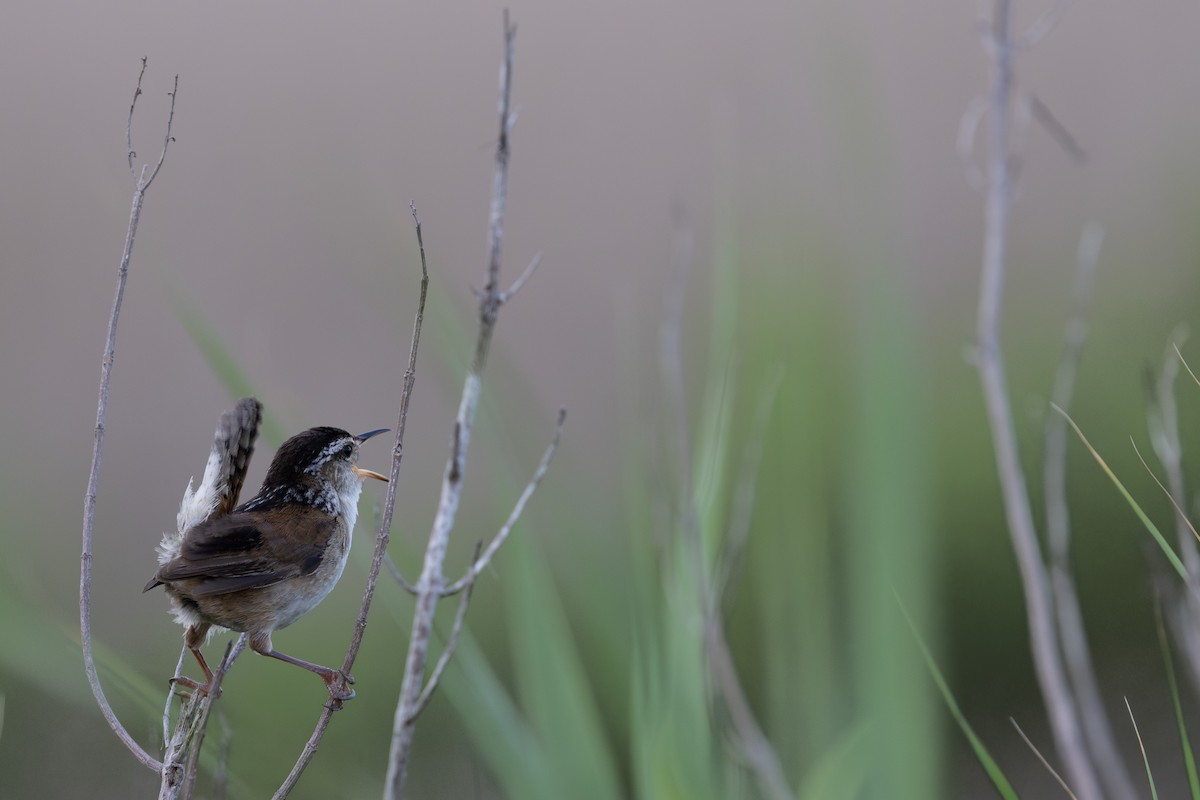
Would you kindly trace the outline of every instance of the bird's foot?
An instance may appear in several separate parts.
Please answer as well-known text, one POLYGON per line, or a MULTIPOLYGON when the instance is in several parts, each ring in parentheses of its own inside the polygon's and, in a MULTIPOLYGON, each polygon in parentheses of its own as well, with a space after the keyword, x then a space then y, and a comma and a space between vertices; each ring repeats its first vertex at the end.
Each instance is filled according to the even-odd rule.
POLYGON ((330 700, 328 707, 334 710, 340 710, 343 706, 344 702, 354 698, 356 693, 352 686, 355 682, 353 676, 341 670, 330 670, 320 675, 329 690, 330 700))
MULTIPOLYGON (((169 683, 178 695, 185 700, 191 699, 193 693, 197 693, 207 695, 211 694, 212 680, 203 684, 193 679, 183 676, 178 676, 170 679, 169 683)), ((217 692, 217 697, 221 696, 219 688, 217 692)))

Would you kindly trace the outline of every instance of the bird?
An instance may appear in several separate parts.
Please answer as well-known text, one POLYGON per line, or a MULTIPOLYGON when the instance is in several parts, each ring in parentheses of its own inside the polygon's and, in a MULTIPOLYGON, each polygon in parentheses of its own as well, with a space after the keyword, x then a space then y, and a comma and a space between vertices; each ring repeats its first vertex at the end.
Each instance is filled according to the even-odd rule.
POLYGON ((213 674, 200 649, 213 633, 228 630, 247 633, 249 647, 257 653, 304 668, 321 677, 336 705, 353 697, 353 677, 343 671, 305 661, 273 649, 272 633, 297 621, 322 601, 336 585, 346 564, 357 515, 357 505, 365 479, 389 480, 382 474, 357 466, 361 443, 389 429, 376 429, 356 436, 336 427, 314 427, 289 438, 279 447, 257 494, 244 504, 237 505, 262 416, 262 403, 248 396, 219 418, 204 476, 195 490, 190 480, 177 516, 176 531, 164 534, 158 549, 158 568, 143 591, 164 585, 175 621, 185 626, 184 641, 204 672, 204 683, 180 676, 172 681, 206 694, 213 688, 213 674))

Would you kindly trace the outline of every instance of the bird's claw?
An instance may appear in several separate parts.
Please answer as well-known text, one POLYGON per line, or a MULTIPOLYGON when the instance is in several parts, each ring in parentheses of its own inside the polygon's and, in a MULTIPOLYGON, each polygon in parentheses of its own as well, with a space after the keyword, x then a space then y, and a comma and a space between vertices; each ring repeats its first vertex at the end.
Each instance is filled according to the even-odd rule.
POLYGON ((356 693, 352 686, 355 682, 353 676, 340 670, 333 670, 327 675, 323 677, 330 694, 330 702, 328 707, 334 710, 341 710, 344 702, 354 698, 356 693))

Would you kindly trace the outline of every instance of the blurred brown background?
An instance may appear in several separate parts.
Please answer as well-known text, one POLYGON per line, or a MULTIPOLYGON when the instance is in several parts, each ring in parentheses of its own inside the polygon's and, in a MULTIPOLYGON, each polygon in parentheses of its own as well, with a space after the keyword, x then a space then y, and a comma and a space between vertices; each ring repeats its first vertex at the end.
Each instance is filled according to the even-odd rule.
MULTIPOLYGON (((407 204, 415 200, 424 225, 439 313, 417 377, 397 532, 416 540, 430 522, 462 368, 449 331, 466 324, 484 263, 502 5, 495 3, 46 3, 15 0, 0 10, 0 365, 4 384, 0 410, 0 569, 10 654, 48 662, 40 687, 0 662, 7 714, 0 742, 1 785, 16 798, 82 791, 72 776, 18 766, 46 748, 84 773, 100 762, 122 765, 106 792, 148 789, 124 773, 126 756, 87 706, 48 698, 86 693, 79 663, 41 652, 17 620, 55 620, 68 639, 76 629, 79 531, 100 357, 130 202, 123 129, 141 56, 150 60, 133 132, 138 162, 157 157, 172 75, 180 74, 174 145, 146 201, 121 322, 97 521, 94 624, 97 640, 153 677, 169 675, 179 641, 160 597, 139 592, 189 476, 200 474, 213 423, 231 400, 179 318, 181 304, 202 314, 287 433, 322 423, 358 430, 394 424, 419 267, 407 204), (65 732, 45 721, 69 706, 86 722, 65 732)), ((585 484, 597 499, 620 487, 620 439, 630 431, 618 394, 637 377, 620 369, 623 348, 650 349, 670 259, 673 207, 685 208, 704 265, 725 230, 746 252, 746 295, 804 265, 815 251, 879 252, 912 293, 924 348, 914 369, 927 378, 938 494, 939 556, 953 563, 938 588, 949 668, 979 678, 961 690, 989 733, 1010 739, 1003 717, 1020 712, 1037 725, 1012 557, 996 512, 991 456, 973 374, 961 356, 972 335, 983 213, 954 147, 960 117, 987 80, 973 3, 620 2, 512 4, 518 29, 514 102, 522 110, 514 133, 505 269, 511 278, 540 250, 543 268, 500 319, 493 387, 516 386, 517 430, 481 430, 476 447, 498 449, 516 439, 509 480, 523 482, 561 404, 570 410, 569 433, 547 493, 585 484)), ((1158 356, 1172 326, 1194 316, 1197 256, 1195 143, 1200 132, 1200 7, 1184 1, 1131 4, 1106 0, 1076 4, 1050 38, 1018 61, 1019 86, 1048 105, 1089 154, 1079 167, 1035 124, 1022 139, 1008 315, 1018 416, 1036 434, 1030 403, 1047 393, 1079 230, 1090 219, 1106 225, 1093 337, 1082 389, 1098 447, 1120 448, 1141 425, 1139 368, 1158 356)), ((1112 563, 1139 559, 1140 535, 1126 519, 1111 552, 1085 554, 1084 590, 1099 647, 1120 675, 1126 636, 1153 637, 1142 616, 1121 622, 1122 610, 1148 596, 1143 571, 1127 576, 1112 563)), ((357 602, 362 570, 314 615, 339 632, 296 655, 329 662, 345 643, 337 623, 357 602)), ((386 445, 364 451, 364 465, 385 469, 386 445)), ((1018 3, 1018 20, 1032 22, 1042 4, 1018 3)), ((835 372, 846 342, 824 342, 835 372)), ((571 548, 568 530, 549 549, 555 559, 571 548)), ((255 487, 269 459, 261 451, 249 481, 255 487)), ((590 538, 584 552, 604 553, 606 542, 590 538)), ((364 514, 358 556, 370 535, 364 514)))

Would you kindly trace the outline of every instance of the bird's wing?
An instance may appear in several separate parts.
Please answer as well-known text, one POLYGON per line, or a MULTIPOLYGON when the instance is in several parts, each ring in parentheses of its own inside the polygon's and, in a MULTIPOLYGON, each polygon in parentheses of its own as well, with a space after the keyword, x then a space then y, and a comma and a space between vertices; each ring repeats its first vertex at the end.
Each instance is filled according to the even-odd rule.
POLYGON ((198 597, 224 594, 245 589, 265 587, 293 577, 310 574, 320 565, 333 527, 333 520, 319 522, 302 541, 296 535, 297 527, 287 519, 272 521, 262 519, 260 515, 239 512, 214 518, 187 531, 177 556, 159 568, 147 589, 159 584, 188 580, 186 594, 198 597))

